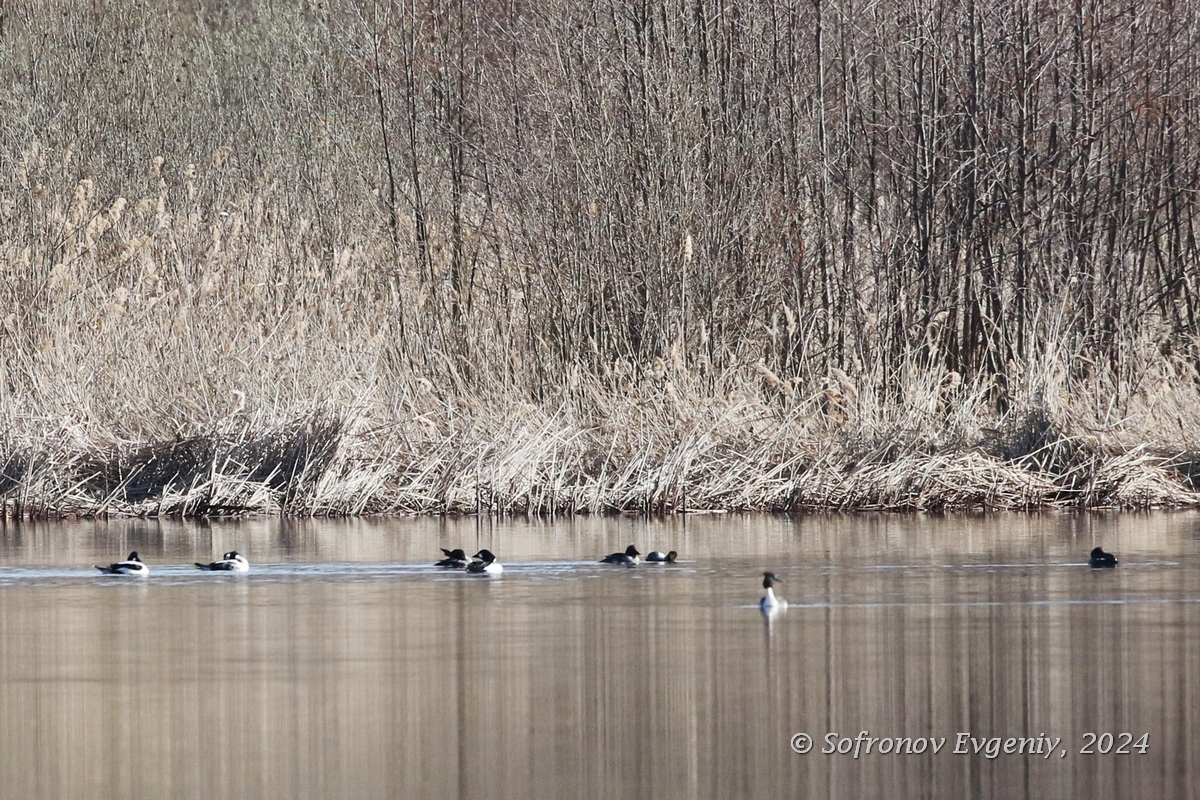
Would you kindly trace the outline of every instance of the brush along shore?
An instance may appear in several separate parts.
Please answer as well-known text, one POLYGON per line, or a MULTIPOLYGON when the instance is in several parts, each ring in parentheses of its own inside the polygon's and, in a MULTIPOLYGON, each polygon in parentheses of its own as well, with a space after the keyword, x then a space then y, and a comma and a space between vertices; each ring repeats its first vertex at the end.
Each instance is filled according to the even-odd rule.
POLYGON ((649 427, 646 406, 624 408, 631 418, 584 425, 563 408, 551 414, 528 405, 468 416, 463 409, 381 426, 364 416, 313 410, 280 425, 258 427, 252 420, 228 421, 220 431, 163 441, 86 446, 65 444, 68 437, 44 436, 40 444, 12 445, 3 453, 3 512, 7 519, 125 516, 203 517, 282 514, 303 516, 418 513, 541 514, 640 512, 855 510, 939 511, 977 509, 1120 508, 1182 507, 1200 505, 1200 455, 1145 446, 1122 449, 1060 430, 1041 409, 1017 414, 976 440, 940 441, 900 427, 868 439, 835 426, 816 436, 812 422, 829 423, 824 416, 764 414, 764 406, 748 404, 712 408, 706 418, 677 419, 674 426, 649 427))
POLYGON ((1126 3, 1085 19, 1075 6, 1014 1, 891 10, 879 4, 755 3, 731 13, 681 13, 676 3, 597 13, 594 3, 480 4, 151 0, 139 3, 24 3, 0 23, 0 499, 8 516, 427 513, 550 513, 756 509, 1137 507, 1195 505, 1200 425, 1200 58, 1200 4, 1126 3))

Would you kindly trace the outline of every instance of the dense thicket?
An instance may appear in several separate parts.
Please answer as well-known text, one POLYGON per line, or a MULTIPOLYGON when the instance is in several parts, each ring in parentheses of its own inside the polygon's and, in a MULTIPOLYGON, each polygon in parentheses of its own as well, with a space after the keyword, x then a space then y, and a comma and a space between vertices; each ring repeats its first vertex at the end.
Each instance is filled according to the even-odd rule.
POLYGON ((1163 385, 1197 387, 1200 8, 1187 3, 874 0, 716 3, 706 0, 475 2, 456 0, 151 0, 9 0, 0 4, 0 292, 6 413, 81 418, 136 440, 186 433, 236 410, 353 398, 387 421, 419 414, 423 390, 448 407, 470 398, 507 397, 554 413, 564 398, 588 425, 611 417, 622 396, 656 399, 669 419, 692 420, 684 406, 739 394, 795 411, 808 402, 836 423, 874 430, 907 423, 914 397, 929 391, 940 426, 955 405, 1002 415, 1013 405, 1057 412, 1074 402, 1098 425, 1154 416, 1158 440, 1189 441, 1195 413, 1153 404, 1163 385))
MULTIPOLYGON (((723 364, 756 348, 780 377, 920 358, 968 374, 997 373, 1053 340, 1081 354, 1077 368, 1122 367, 1131 340, 1151 329, 1164 348, 1192 345, 1198 303, 1196 216, 1200 18, 1187 3, 869 2, 489 2, 7 3, 2 43, 7 173, 31 141, 77 152, 64 181, 91 173, 105 194, 130 193, 159 155, 176 171, 227 150, 228 164, 204 178, 215 195, 262 178, 287 185, 292 212, 312 219, 311 243, 327 250, 353 236, 365 210, 396 238, 395 261, 376 265, 380 283, 399 272, 446 316, 446 336, 466 364, 485 328, 520 337, 543 369, 588 357, 644 363, 671 350, 723 364)), ((413 301, 406 314, 425 317, 430 309, 413 301)))

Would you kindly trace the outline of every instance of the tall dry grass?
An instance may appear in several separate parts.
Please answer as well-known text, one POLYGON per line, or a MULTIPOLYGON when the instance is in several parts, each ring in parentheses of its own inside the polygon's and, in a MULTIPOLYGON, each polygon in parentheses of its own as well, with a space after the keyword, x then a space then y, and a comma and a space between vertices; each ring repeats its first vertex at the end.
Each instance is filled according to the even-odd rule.
POLYGON ((0 428, 0 485, 7 515, 447 512, 526 513, 835 508, 923 509, 1189 505, 1197 502, 1200 383, 1197 373, 1196 123, 1190 113, 1200 79, 1186 19, 1125 10, 1081 24, 1066 11, 1031 20, 1028 4, 905 9, 898 19, 871 5, 838 10, 765 3, 711 16, 692 9, 552 4, 537 13, 512 6, 366 3, 7 3, 0 38, 0 428), (1154 28, 1130 41, 1122 24, 1154 28))

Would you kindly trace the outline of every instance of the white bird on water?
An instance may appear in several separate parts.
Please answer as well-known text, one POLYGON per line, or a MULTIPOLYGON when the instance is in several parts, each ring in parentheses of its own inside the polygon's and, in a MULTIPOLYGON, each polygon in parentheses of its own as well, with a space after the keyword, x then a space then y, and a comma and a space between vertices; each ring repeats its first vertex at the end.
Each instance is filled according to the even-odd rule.
POLYGON ((600 563, 611 564, 619 564, 629 566, 636 566, 639 562, 640 553, 633 544, 630 544, 623 553, 613 553, 608 555, 601 559, 600 563))
POLYGON ((496 559, 495 555, 489 550, 483 549, 472 557, 474 559, 467 567, 467 571, 471 573, 499 574, 503 571, 503 567, 496 559))
POLYGON ((147 576, 150 568, 141 561, 137 552, 133 550, 127 560, 114 563, 106 567, 97 565, 96 568, 105 574, 120 575, 147 576))
POLYGON ((225 553, 222 559, 206 564, 195 562, 195 565, 198 569, 210 571, 222 571, 245 572, 249 571, 249 564, 247 559, 236 551, 230 551, 225 553))
POLYGON ((777 582, 782 583, 781 579, 771 572, 764 572, 762 584, 766 592, 765 596, 760 600, 759 607, 762 612, 769 615, 776 612, 786 610, 787 606, 787 601, 776 596, 773 586, 777 582))

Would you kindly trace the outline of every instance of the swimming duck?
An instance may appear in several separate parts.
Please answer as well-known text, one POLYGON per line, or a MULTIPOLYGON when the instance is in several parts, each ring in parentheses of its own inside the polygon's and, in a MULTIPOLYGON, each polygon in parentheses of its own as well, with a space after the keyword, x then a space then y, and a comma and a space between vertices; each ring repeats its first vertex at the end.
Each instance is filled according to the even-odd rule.
POLYGON ((787 601, 776 597, 773 586, 776 582, 783 582, 777 576, 770 572, 764 572, 762 585, 766 591, 765 595, 760 601, 760 610, 764 613, 769 614, 773 612, 787 609, 787 601))
POLYGON ((462 568, 468 566, 468 560, 463 549, 459 548, 451 550, 444 548, 440 548, 446 557, 435 564, 435 566, 445 568, 462 568))
POLYGON ((652 551, 646 555, 645 562, 664 563, 675 563, 677 558, 677 551, 673 550, 665 554, 659 551, 652 551))
POLYGON ((97 565, 96 568, 105 574, 122 575, 147 576, 150 568, 141 561, 137 552, 133 550, 130 554, 127 560, 114 563, 106 567, 97 565))
POLYGON ((195 562, 197 569, 212 571, 223 571, 246 572, 249 570, 249 564, 247 559, 236 551, 230 551, 225 553, 222 559, 206 564, 195 562))
POLYGON ((618 564, 630 566, 636 565, 639 561, 640 553, 633 544, 630 544, 623 553, 614 553, 610 554, 601 560, 600 563, 613 564, 618 564))
POLYGON ((491 551, 483 549, 472 557, 474 560, 467 567, 467 571, 473 573, 479 573, 498 574, 502 572, 503 568, 491 551))
POLYGON ((1107 553, 1100 547, 1096 547, 1091 552, 1088 565, 1093 568, 1103 568, 1114 567, 1119 563, 1114 554, 1107 553))

